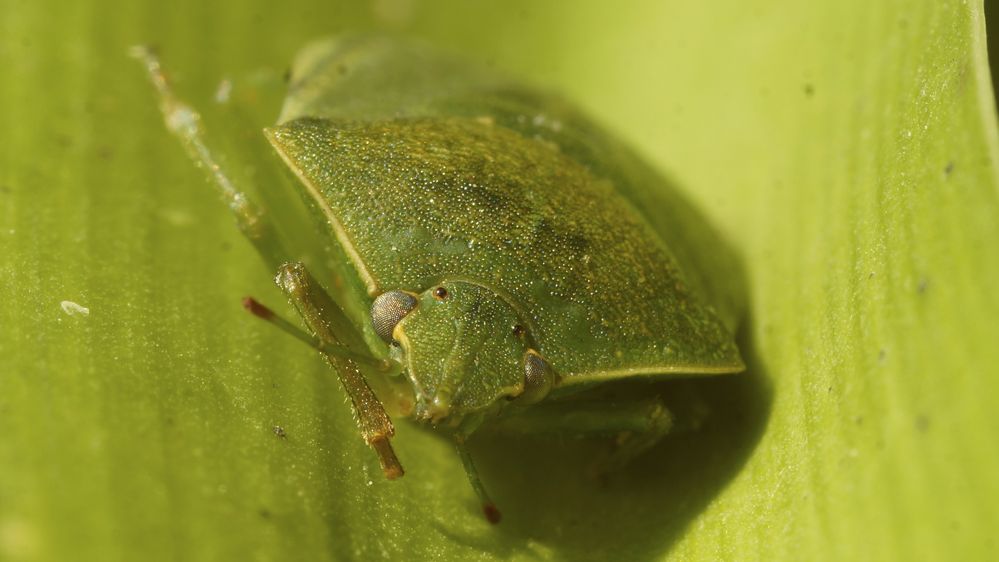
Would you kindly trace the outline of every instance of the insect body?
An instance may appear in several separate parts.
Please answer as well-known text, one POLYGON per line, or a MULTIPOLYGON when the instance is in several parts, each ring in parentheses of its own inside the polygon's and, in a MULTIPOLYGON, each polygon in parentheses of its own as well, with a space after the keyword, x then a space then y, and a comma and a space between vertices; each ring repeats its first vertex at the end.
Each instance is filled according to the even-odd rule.
POLYGON ((508 419, 535 420, 549 428, 586 421, 602 431, 642 431, 647 434, 619 454, 624 459, 654 444, 669 428, 669 414, 648 402, 610 412, 575 399, 568 417, 563 396, 582 393, 598 382, 630 377, 735 373, 744 368, 731 336, 733 307, 726 305, 715 274, 696 246, 710 230, 687 215, 689 208, 630 152, 558 99, 531 92, 492 74, 418 45, 382 38, 348 38, 315 43, 301 52, 292 70, 289 91, 277 125, 265 131, 268 139, 299 180, 302 193, 329 225, 329 233, 346 255, 356 290, 327 293, 300 264, 287 265, 257 228, 266 221, 229 182, 204 145, 195 112, 174 98, 151 54, 140 52, 161 92, 163 112, 194 157, 209 168, 248 234, 279 270, 278 283, 297 306, 313 337, 303 335, 329 359, 352 399, 364 437, 376 450, 389 477, 403 473, 388 443, 393 427, 368 382, 383 378, 402 382, 416 418, 453 433, 472 483, 492 520, 499 520, 462 443, 481 426, 508 419), (349 299, 361 299, 367 307, 344 307, 349 299))

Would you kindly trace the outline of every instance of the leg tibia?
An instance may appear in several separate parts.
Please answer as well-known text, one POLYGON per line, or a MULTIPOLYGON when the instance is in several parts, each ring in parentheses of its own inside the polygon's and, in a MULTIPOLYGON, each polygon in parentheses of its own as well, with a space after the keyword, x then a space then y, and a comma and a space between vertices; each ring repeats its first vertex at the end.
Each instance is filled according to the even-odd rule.
POLYGON ((148 47, 134 47, 131 54, 142 62, 159 96, 159 104, 168 130, 177 137, 195 163, 207 171, 216 189, 223 198, 236 220, 238 226, 272 270, 279 269, 278 283, 298 309, 314 337, 310 337, 254 301, 248 301, 247 308, 256 315, 270 321, 292 335, 317 348, 330 363, 350 397, 364 439, 377 453, 386 476, 392 479, 402 475, 402 469, 389 443, 394 431, 391 421, 359 370, 359 364, 369 371, 390 371, 388 363, 371 357, 360 333, 349 321, 340 306, 314 282, 302 266, 282 264, 289 255, 266 216, 236 185, 211 150, 198 112, 175 95, 161 67, 159 60, 148 47))
POLYGON ((238 227, 251 242, 269 265, 277 267, 276 256, 285 255, 264 213, 241 191, 236 188, 230 177, 219 163, 209 148, 199 113, 175 95, 163 71, 158 58, 148 47, 138 46, 131 49, 131 55, 142 62, 159 96, 159 103, 167 129, 176 136, 196 164, 208 172, 213 184, 224 200, 236 220, 238 227))
POLYGON ((631 401, 597 401, 571 400, 542 403, 524 410, 513 412, 497 421, 490 427, 503 432, 546 433, 582 437, 605 436, 613 438, 614 450, 605 458, 598 460, 596 467, 599 472, 619 469, 661 440, 673 428, 673 417, 658 396, 646 399, 631 401))
POLYGON ((359 370, 357 362, 367 362, 370 366, 376 364, 377 360, 350 350, 343 342, 351 333, 349 324, 337 305, 315 281, 302 264, 287 264, 280 267, 276 281, 297 309, 318 343, 318 348, 334 370, 351 400, 362 436, 378 455, 385 475, 391 479, 402 475, 403 471, 389 443, 394 433, 394 427, 383 406, 359 370))

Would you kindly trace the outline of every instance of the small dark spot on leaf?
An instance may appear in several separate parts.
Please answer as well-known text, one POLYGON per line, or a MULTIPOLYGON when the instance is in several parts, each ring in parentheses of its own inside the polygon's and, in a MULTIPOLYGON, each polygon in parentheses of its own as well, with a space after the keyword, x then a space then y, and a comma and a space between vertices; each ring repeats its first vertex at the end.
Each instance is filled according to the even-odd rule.
POLYGON ((804 94, 809 98, 813 96, 815 92, 814 86, 810 83, 806 83, 803 88, 804 94))
POLYGON ((110 146, 104 145, 97 147, 97 157, 102 160, 109 160, 113 157, 114 153, 113 149, 110 146))
POLYGON ((282 438, 282 439, 287 437, 287 435, 283 427, 279 426, 274 426, 273 428, 273 432, 277 437, 282 438))
POLYGON ((282 79, 285 84, 287 84, 291 82, 292 78, 292 72, 290 68, 286 68, 282 75, 282 79))
POLYGON ((12 189, 7 185, 0 185, 0 193, 5 194, 11 193, 12 189))
POLYGON ((927 278, 921 278, 917 285, 917 293, 923 294, 927 291, 929 282, 927 278))
POLYGON ((945 176, 950 176, 954 169, 955 164, 952 160, 945 165, 944 172, 945 176))
POLYGON ((883 348, 879 350, 877 360, 878 358, 878 362, 883 363, 886 359, 887 353, 886 349, 883 348))
POLYGON ((269 519, 271 516, 271 512, 267 509, 263 508, 258 511, 259 516, 265 519, 269 519))
POLYGON ((341 64, 337 66, 337 70, 340 75, 344 75, 347 74, 348 70, 349 70, 347 66, 343 64, 341 64))
POLYGON ((864 420, 863 416, 856 416, 854 419, 855 424, 859 426, 863 426, 864 420))
POLYGON ((915 427, 917 431, 921 433, 925 433, 929 430, 930 426, 930 419, 928 415, 924 414, 918 414, 915 419, 915 427))

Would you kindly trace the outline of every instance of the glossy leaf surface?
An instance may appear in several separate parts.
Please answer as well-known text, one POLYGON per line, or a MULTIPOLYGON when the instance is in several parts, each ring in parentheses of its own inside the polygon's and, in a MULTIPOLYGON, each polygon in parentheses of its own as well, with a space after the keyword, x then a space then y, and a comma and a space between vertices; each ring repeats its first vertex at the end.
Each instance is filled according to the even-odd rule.
MULTIPOLYGON (((999 490, 996 318, 999 314, 997 134, 980 2, 769 2, 562 4, 380 1, 368 4, 195 3, 5 2, 0 24, 0 398, 0 558, 7 560, 262 559, 704 559, 995 559, 999 490), (134 43, 157 43, 183 95, 210 108, 223 78, 278 76, 306 40, 333 32, 388 28, 413 34, 561 91, 648 156, 718 225, 740 253, 748 278, 751 318, 738 339, 749 366, 748 376, 669 385, 671 406, 708 413, 700 430, 678 434, 622 473, 601 484, 584 475, 592 445, 499 439, 477 442, 473 450, 507 517, 494 529, 482 519, 449 443, 407 424, 399 424, 398 452, 407 477, 387 483, 356 432, 339 386, 311 351, 245 316, 238 299, 249 293, 287 313, 270 278, 174 139, 165 134, 147 83, 125 50, 134 43)), ((214 130, 251 160, 271 158, 265 141, 214 130)), ((270 123, 280 108, 280 96, 261 101, 250 122, 270 123)), ((240 167, 240 175, 265 177, 261 167, 240 167)))

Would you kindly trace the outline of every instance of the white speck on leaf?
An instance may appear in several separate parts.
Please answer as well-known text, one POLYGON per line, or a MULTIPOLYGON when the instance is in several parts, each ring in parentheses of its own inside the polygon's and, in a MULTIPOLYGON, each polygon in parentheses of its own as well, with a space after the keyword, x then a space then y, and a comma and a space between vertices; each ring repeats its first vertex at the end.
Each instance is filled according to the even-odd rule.
POLYGON ((218 86, 215 93, 215 101, 219 104, 226 104, 230 99, 232 88, 232 82, 228 79, 223 79, 218 86))
POLYGON ((83 316, 88 316, 90 312, 90 309, 72 301, 65 300, 60 302, 60 306, 65 313, 70 316, 74 316, 78 315, 83 316))
POLYGON ((188 226, 194 222, 194 219, 190 213, 183 209, 173 209, 165 208, 158 211, 159 216, 172 226, 179 227, 183 227, 188 226))

